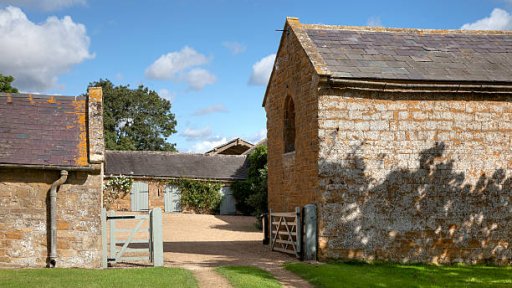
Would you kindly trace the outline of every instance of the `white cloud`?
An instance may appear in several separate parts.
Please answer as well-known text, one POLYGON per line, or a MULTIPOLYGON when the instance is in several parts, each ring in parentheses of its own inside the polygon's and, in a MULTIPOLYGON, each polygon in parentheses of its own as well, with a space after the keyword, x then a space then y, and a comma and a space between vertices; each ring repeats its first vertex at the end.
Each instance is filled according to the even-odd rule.
POLYGON ((461 28, 463 30, 512 30, 512 15, 506 11, 500 8, 496 8, 492 11, 490 16, 476 21, 471 23, 464 24, 461 28))
POLYGON ((74 22, 68 15, 61 19, 50 17, 44 22, 40 24, 36 24, 30 21, 20 8, 10 6, 0 10, 0 70, 2 74, 13 75, 16 79, 14 85, 23 91, 31 91, 44 90, 56 86, 59 75, 68 71, 75 65, 95 56, 89 52, 90 39, 87 35, 85 26, 74 22))
POLYGON ((163 88, 158 91, 158 95, 163 98, 170 101, 171 103, 175 99, 176 95, 175 93, 171 92, 167 89, 163 88))
POLYGON ((380 17, 370 17, 367 21, 367 26, 378 27, 382 27, 382 23, 380 17))
POLYGON ((83 6, 87 4, 87 0, 0 0, 0 4, 5 4, 35 9, 39 9, 45 11, 53 11, 58 10, 76 5, 81 5, 83 6))
POLYGON ((198 110, 193 113, 194 116, 202 116, 214 113, 227 112, 228 112, 227 108, 222 104, 215 104, 198 110))
POLYGON ((186 76, 186 80, 190 88, 197 91, 202 90, 206 85, 210 85, 215 83, 216 81, 216 77, 208 71, 204 69, 200 68, 194 68, 188 72, 186 76))
POLYGON ((220 137, 216 139, 207 140, 199 142, 193 145, 189 152, 202 153, 203 153, 210 150, 215 147, 223 144, 227 142, 227 138, 224 137, 220 138, 220 137))
POLYGON ((254 144, 255 144, 264 139, 267 137, 267 131, 264 127, 264 129, 262 129, 253 134, 252 136, 248 137, 248 141, 254 144))
POLYGON ((168 53, 161 56, 145 70, 145 77, 156 80, 171 80, 177 82, 184 81, 188 83, 189 87, 194 90, 200 90, 204 88, 204 86, 215 83, 216 77, 205 69, 197 67, 207 64, 210 60, 208 57, 198 52, 193 48, 186 46, 182 50, 168 53))
POLYGON ((176 78, 177 74, 189 68, 199 66, 209 62, 209 58, 190 47, 186 46, 181 51, 171 52, 161 56, 153 63, 146 69, 145 74, 147 78, 158 80, 170 80, 176 78))
POLYGON ((272 54, 263 58, 254 64, 252 68, 252 73, 249 82, 249 84, 254 85, 267 85, 269 79, 272 71, 274 62, 276 55, 277 54, 272 54))
POLYGON ((187 128, 182 132, 179 134, 182 136, 188 141, 194 140, 207 138, 211 136, 212 132, 211 128, 207 127, 203 128, 196 129, 188 128, 187 128))
POLYGON ((243 44, 238 42, 232 41, 225 41, 227 42, 223 42, 223 46, 229 50, 232 54, 240 54, 246 51, 247 47, 243 44))

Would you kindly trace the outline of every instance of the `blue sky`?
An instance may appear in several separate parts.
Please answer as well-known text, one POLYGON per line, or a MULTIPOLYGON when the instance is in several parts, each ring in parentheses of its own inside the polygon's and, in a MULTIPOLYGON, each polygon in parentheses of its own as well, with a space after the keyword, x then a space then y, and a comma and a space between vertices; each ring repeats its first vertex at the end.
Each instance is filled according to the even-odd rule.
POLYGON ((114 84, 135 86, 143 84, 171 101, 178 122, 177 133, 168 139, 182 152, 202 152, 237 136, 255 142, 265 136, 266 119, 264 110, 261 106, 267 80, 280 39, 280 33, 274 30, 282 29, 286 16, 296 16, 304 23, 343 25, 401 27, 444 29, 472 29, 512 29, 512 0, 386 1, 340 1, 256 0, 164 1, 28 0, 10 1, 0 0, 0 73, 17 77, 15 85, 23 91, 49 94, 78 95, 84 93, 88 83, 102 78, 111 80, 114 84))

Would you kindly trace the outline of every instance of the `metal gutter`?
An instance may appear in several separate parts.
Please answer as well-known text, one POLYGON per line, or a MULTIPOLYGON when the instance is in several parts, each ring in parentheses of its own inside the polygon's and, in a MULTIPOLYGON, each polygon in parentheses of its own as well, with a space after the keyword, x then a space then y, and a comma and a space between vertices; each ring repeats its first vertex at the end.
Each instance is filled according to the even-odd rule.
POLYGON ((93 165, 81 167, 71 166, 64 166, 42 165, 20 164, 0 163, 0 168, 21 168, 30 169, 51 170, 57 170, 78 171, 92 171, 99 170, 101 169, 99 165, 93 165))

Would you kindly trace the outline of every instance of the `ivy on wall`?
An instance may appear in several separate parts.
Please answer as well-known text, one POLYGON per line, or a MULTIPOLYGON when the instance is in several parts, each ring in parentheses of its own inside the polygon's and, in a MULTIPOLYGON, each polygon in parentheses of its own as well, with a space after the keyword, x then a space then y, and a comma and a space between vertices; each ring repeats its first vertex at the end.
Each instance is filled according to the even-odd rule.
POLYGON ((255 148, 253 152, 248 157, 249 164, 248 165, 248 175, 247 179, 238 181, 232 184, 231 188, 234 196, 237 202, 237 210, 246 215, 253 215, 257 216, 267 211, 267 176, 268 172, 267 165, 267 145, 263 145, 255 148))
POLYGON ((123 176, 117 176, 110 178, 107 182, 104 187, 103 194, 103 201, 104 207, 109 211, 112 207, 112 206, 117 199, 122 198, 128 194, 131 188, 133 183, 133 179, 123 176))
POLYGON ((182 208, 193 211, 196 213, 207 214, 212 214, 218 212, 222 198, 220 191, 222 184, 217 182, 209 181, 203 181, 188 179, 174 179, 167 182, 168 185, 172 185, 177 187, 181 194, 180 200, 182 208))

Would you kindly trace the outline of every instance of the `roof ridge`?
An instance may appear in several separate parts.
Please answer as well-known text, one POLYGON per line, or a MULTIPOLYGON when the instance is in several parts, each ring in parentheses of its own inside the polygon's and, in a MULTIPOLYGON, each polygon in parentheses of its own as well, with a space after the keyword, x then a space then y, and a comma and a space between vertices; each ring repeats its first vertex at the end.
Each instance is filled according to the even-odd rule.
POLYGON ((86 96, 80 95, 75 96, 71 95, 54 95, 48 94, 28 93, 12 93, 0 92, 0 96, 4 96, 17 97, 24 98, 28 97, 37 98, 49 98, 53 97, 66 98, 71 98, 84 97, 86 96))
POLYGON ((212 157, 238 157, 242 158, 247 156, 245 155, 228 155, 220 154, 210 155, 206 155, 202 153, 193 153, 183 152, 161 151, 150 151, 144 150, 146 151, 134 150, 106 150, 106 153, 130 154, 150 154, 171 155, 184 155, 191 156, 212 157))
POLYGON ((397 33, 406 32, 420 34, 459 34, 482 35, 512 35, 512 30, 474 30, 452 29, 433 29, 411 28, 386 27, 376 26, 361 26, 339 25, 317 24, 306 24, 300 23, 306 29, 315 29, 319 30, 323 29, 338 30, 354 31, 371 32, 384 32, 397 33))

